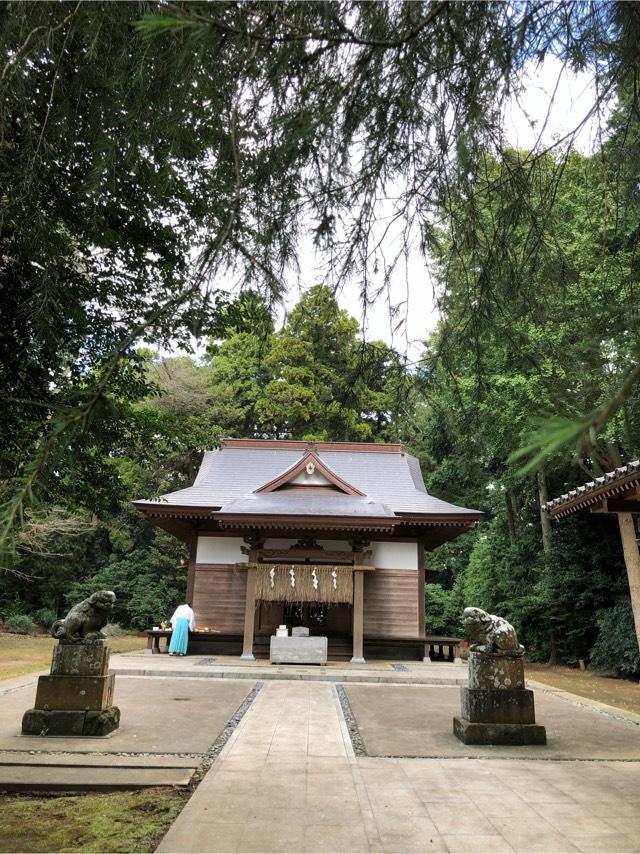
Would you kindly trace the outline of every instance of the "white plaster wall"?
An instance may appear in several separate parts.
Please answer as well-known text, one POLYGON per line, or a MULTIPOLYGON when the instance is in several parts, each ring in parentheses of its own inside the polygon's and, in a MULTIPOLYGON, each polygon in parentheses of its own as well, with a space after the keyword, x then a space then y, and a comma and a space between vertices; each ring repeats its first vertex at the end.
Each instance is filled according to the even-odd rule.
POLYGON ((243 538, 233 537, 199 536, 198 541, 196 555, 196 563, 211 564, 223 564, 248 563, 248 555, 241 553, 241 546, 245 544, 243 538))
POLYGON ((413 543, 376 541, 371 543, 372 556, 371 561, 375 567, 383 569, 405 569, 418 570, 418 543, 413 543))
POLYGON ((326 486, 332 483, 323 475, 315 470, 310 476, 305 470, 303 470, 290 480, 289 483, 300 485, 326 486))

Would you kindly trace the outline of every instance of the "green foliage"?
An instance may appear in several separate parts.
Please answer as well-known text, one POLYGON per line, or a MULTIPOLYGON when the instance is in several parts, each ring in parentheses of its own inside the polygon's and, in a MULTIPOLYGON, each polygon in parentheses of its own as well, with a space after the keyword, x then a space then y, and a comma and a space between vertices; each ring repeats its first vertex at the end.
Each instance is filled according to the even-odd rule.
POLYGON ((332 290, 327 286, 314 286, 304 293, 282 329, 271 337, 263 362, 265 384, 255 408, 259 433, 281 438, 290 437, 321 440, 397 440, 402 416, 412 408, 412 382, 395 353, 381 342, 364 342, 358 339, 358 323, 339 306, 332 290))
POLYGON ((627 677, 640 677, 640 653, 636 639, 633 615, 629 599, 625 597, 611 607, 598 612, 597 619, 599 634, 591 652, 591 659, 590 663, 592 667, 627 677))
POLYGON ((12 576, 0 595, 8 603, 18 591, 28 610, 67 605, 66 594, 109 583, 121 592, 123 622, 140 625, 183 591, 166 537, 135 521, 126 509, 129 499, 184 486, 193 479, 200 453, 226 433, 326 439, 408 439, 430 467, 430 484, 444 497, 485 510, 489 521, 466 566, 454 549, 443 590, 502 606, 540 652, 562 626, 572 651, 593 641, 589 606, 607 607, 606 572, 580 573, 590 564, 582 552, 570 572, 548 540, 541 551, 535 480, 519 469, 518 449, 527 446, 535 463, 554 453, 540 477, 553 490, 638 452, 640 431, 637 367, 638 190, 637 25, 633 4, 362 3, 340 0, 335 3, 5 4, 0 11, 0 305, 6 328, 0 342, 0 386, 9 402, 0 413, 0 545, 12 576), (415 382, 384 344, 359 342, 357 324, 339 309, 330 286, 312 288, 279 331, 273 331, 269 308, 296 267, 300 245, 310 232, 331 262, 332 285, 357 275, 365 305, 381 293, 416 244, 431 259, 442 321, 430 340, 419 373, 422 401, 414 420, 415 382), (578 69, 596 68, 599 92, 619 94, 607 144, 591 158, 560 145, 550 154, 505 150, 501 125, 505 98, 518 90, 522 74, 549 52, 578 69), (36 502, 61 504, 92 519, 92 531, 74 540, 60 532, 47 538, 47 549, 28 550, 20 539, 26 508, 36 502), (204 366, 187 359, 152 359, 138 344, 188 347, 200 335, 213 338, 204 366), (389 259, 380 234, 379 199, 386 199, 385 223, 401 223, 400 250, 389 259), (259 287, 231 304, 218 299, 211 284, 221 280, 259 287), (552 413, 564 432, 530 437, 531 428, 552 413), (570 580, 586 604, 575 610, 562 586, 570 580), (579 440, 577 468, 564 450, 568 439, 579 440), (194 265, 193 246, 205 246, 194 265))
POLYGON ((626 587, 618 530, 609 520, 583 514, 563 522, 542 542, 539 485, 552 497, 628 459, 636 458, 640 449, 640 394, 631 380, 638 360, 637 336, 630 334, 640 307, 632 282, 636 274, 635 246, 640 198, 612 176, 606 161, 572 152, 562 163, 550 154, 531 163, 528 153, 511 151, 498 158, 488 155, 460 181, 455 214, 441 230, 429 230, 428 240, 437 260, 441 322, 428 342, 418 378, 426 400, 412 426, 411 441, 426 466, 429 487, 449 500, 483 510, 488 515, 469 554, 452 543, 435 554, 434 566, 448 566, 441 579, 446 594, 461 585, 465 605, 478 605, 513 620, 532 658, 556 657, 569 663, 587 657, 599 633, 595 613, 614 604, 626 587), (507 244, 496 249, 496 222, 507 244), (606 212, 618 208, 621 218, 615 225, 606 212), (514 201, 513 181, 519 181, 518 202, 514 201), (624 205, 617 208, 620 193, 628 194, 624 205), (527 257, 526 275, 520 264, 527 257))
POLYGON ((458 637, 464 637, 465 633, 462 620, 462 613, 464 609, 463 596, 460 584, 456 584, 452 589, 446 589, 436 583, 427 583, 426 588, 425 600, 426 608, 426 628, 428 634, 458 637))
POLYGON ((92 575, 75 583, 69 592, 68 600, 74 601, 84 598, 97 589, 110 589, 116 593, 117 601, 113 614, 113 621, 138 629, 147 628, 163 619, 168 619, 177 605, 185 600, 186 590, 186 568, 179 565, 176 552, 184 551, 175 542, 162 544, 170 547, 168 553, 156 545, 142 548, 136 548, 121 555, 113 554, 113 559, 92 575))
POLYGON ((33 613, 33 618, 39 626, 48 631, 57 618, 57 613, 53 609, 47 608, 40 608, 33 613))
MULTIPOLYGON (((606 111, 616 91, 615 128, 595 166, 610 164, 609 196, 591 196, 580 229, 589 275, 597 276, 597 248, 618 245, 630 259, 636 258, 637 150, 637 22, 633 3, 561 4, 401 2, 377 3, 337 0, 333 3, 5 3, 0 9, 0 302, 6 330, 0 342, 0 386, 12 402, 0 414, 1 543, 8 561, 25 508, 46 496, 62 470, 77 487, 89 477, 103 486, 99 511, 115 500, 109 455, 128 419, 128 403, 144 398, 146 375, 131 355, 139 342, 190 345, 193 336, 270 331, 268 318, 247 298, 238 318, 213 293, 213 282, 252 284, 274 299, 298 270, 300 247, 311 233, 336 283, 357 279, 365 307, 378 297, 417 245, 428 259, 438 241, 431 223, 449 222, 451 267, 467 274, 468 298, 461 302, 452 328, 473 339, 481 370, 484 348, 476 321, 505 319, 526 355, 527 328, 521 322, 542 278, 564 286, 564 222, 573 222, 573 195, 556 193, 568 165, 569 144, 557 143, 558 157, 520 156, 504 150, 504 100, 520 91, 523 78, 549 53, 574 69, 596 73, 596 107, 606 111), (488 151, 497 155, 501 167, 486 169, 488 151), (195 264, 193 246, 205 247, 195 264), (487 207, 487 193, 501 202, 487 207)), ((309 351, 298 347, 296 354, 279 353, 286 393, 273 386, 265 397, 261 425, 274 432, 315 431, 303 414, 330 398, 318 434, 365 436, 389 427, 386 386, 369 381, 353 398, 328 375, 309 376, 309 351), (282 408, 291 402, 293 421, 282 421, 282 408)), ((608 295, 631 280, 607 266, 608 295)), ((601 430, 620 413, 619 396, 596 427, 601 430)), ((362 359, 363 372, 375 377, 376 359, 362 359)), ((604 405, 600 396, 581 415, 604 405)))
POLYGON ((33 620, 29 615, 23 614, 13 614, 4 620, 4 629, 7 631, 19 634, 30 634, 34 632, 35 628, 35 624, 33 620))
POLYGON ((143 387, 150 391, 139 400, 123 403, 118 424, 111 423, 111 453, 101 456, 103 446, 86 447, 96 465, 82 464, 82 476, 63 469, 48 493, 65 505, 30 517, 16 546, 15 574, 9 575, 0 593, 0 607, 16 613, 49 611, 60 613, 98 588, 114 589, 118 598, 114 619, 124 627, 144 628, 169 616, 186 595, 186 572, 180 562, 188 556, 188 548, 172 536, 138 518, 129 501, 175 490, 193 483, 204 449, 215 447, 221 435, 258 436, 291 431, 295 414, 288 393, 297 394, 302 374, 294 364, 300 352, 308 353, 309 412, 298 411, 296 430, 306 423, 306 434, 331 439, 366 437, 377 441, 396 437, 412 404, 413 379, 406 374, 394 353, 382 343, 361 344, 356 321, 341 310, 329 288, 316 288, 304 296, 281 331, 273 332, 264 301, 246 294, 224 308, 218 339, 211 342, 207 360, 200 364, 187 356, 159 358, 141 347, 135 362, 144 370, 143 387), (274 385, 289 389, 280 401, 271 391, 274 385), (271 424, 261 421, 260 414, 268 401, 271 424), (291 384, 279 382, 284 373, 293 380, 291 384))

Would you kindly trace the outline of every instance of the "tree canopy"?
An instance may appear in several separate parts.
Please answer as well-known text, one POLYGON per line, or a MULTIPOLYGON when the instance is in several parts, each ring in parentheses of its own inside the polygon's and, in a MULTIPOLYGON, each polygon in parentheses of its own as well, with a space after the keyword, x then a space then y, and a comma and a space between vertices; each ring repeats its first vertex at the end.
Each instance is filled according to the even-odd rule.
POLYGON ((129 514, 128 499, 189 483, 203 450, 224 435, 383 440, 403 438, 420 453, 436 493, 487 510, 482 536, 445 547, 436 557, 442 576, 430 616, 453 632, 457 607, 469 597, 512 612, 542 656, 554 645, 566 657, 588 654, 627 608, 616 560, 605 562, 597 543, 612 545, 603 527, 594 540, 577 521, 554 534, 539 515, 541 496, 638 454, 638 212, 640 19, 637 4, 608 2, 321 2, 15 2, 0 6, 0 299, 5 333, 0 341, 0 543, 2 568, 13 572, 3 601, 22 596, 29 608, 57 608, 66 583, 98 578, 138 590, 144 613, 121 615, 138 626, 162 606, 153 591, 149 554, 163 561, 167 598, 183 584, 180 547, 129 514), (383 343, 362 341, 357 322, 338 307, 335 289, 357 286, 366 307, 417 250, 435 282, 440 321, 415 370, 383 343), (594 97, 590 112, 568 135, 549 144, 542 129, 530 151, 509 146, 503 118, 509 102, 526 99, 525 79, 551 55, 567 70, 591 74, 594 97), (308 291, 282 324, 275 322, 282 296, 300 276, 301 250, 311 240, 321 258, 320 284, 308 291), (598 129, 592 153, 579 153, 573 145, 582 126, 593 118, 598 129), (21 586, 27 576, 47 577, 39 586, 21 586), (228 295, 235 285, 245 287, 238 300, 228 295), (571 626, 563 641, 554 630, 571 626))

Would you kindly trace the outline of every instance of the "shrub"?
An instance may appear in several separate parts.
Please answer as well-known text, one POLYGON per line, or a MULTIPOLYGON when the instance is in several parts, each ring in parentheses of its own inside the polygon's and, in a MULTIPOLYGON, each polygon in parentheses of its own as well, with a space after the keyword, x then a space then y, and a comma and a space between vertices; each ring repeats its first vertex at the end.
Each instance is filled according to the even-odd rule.
POLYGON ((107 623, 107 625, 101 630, 103 634, 109 637, 120 637, 129 634, 129 632, 116 623, 107 623))
POLYGON ((36 611, 33 616, 37 624, 39 625, 48 631, 57 618, 56 612, 52 609, 44 607, 46 608, 41 608, 36 611))
POLYGON ((67 597, 70 603, 81 600, 98 589, 114 590, 117 599, 111 619, 126 628, 144 629, 171 614, 177 605, 185 601, 186 589, 186 568, 178 566, 175 555, 165 553, 156 546, 138 548, 119 558, 114 559, 93 575, 73 585, 67 597))
POLYGON ((627 677, 640 677, 640 653, 636 636, 631 604, 629 599, 622 599, 612 607, 598 612, 597 617, 599 632, 597 639, 591 651, 591 659, 590 664, 593 668, 612 671, 619 675, 627 677))
POLYGON ((426 626, 428 634, 441 635, 448 635, 464 637, 464 630, 462 624, 462 617, 463 607, 460 584, 456 584, 452 590, 447 590, 437 583, 427 583, 426 588, 426 626))
POLYGON ((4 626, 7 631, 19 634, 29 634, 33 632, 35 628, 34 620, 29 615, 21 614, 13 614, 6 618, 4 622, 4 626))

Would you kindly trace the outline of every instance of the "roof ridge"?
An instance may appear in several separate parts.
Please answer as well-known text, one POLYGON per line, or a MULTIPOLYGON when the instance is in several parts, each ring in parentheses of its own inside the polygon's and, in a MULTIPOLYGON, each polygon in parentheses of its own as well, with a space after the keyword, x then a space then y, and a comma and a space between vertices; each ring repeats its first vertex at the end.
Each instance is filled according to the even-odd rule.
POLYGON ((307 440, 277 439, 255 439, 226 437, 221 440, 220 450, 238 448, 256 450, 263 449, 317 451, 339 451, 405 454, 404 444, 400 443, 385 443, 342 441, 334 442, 307 440))

